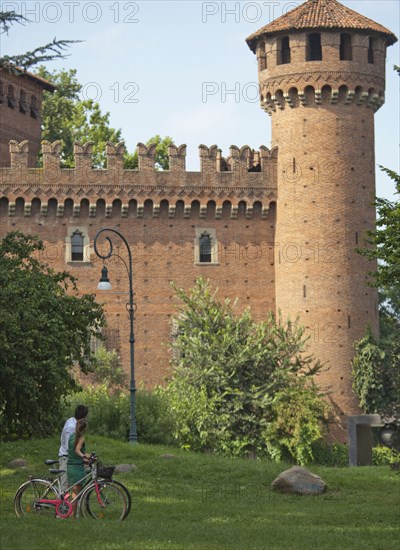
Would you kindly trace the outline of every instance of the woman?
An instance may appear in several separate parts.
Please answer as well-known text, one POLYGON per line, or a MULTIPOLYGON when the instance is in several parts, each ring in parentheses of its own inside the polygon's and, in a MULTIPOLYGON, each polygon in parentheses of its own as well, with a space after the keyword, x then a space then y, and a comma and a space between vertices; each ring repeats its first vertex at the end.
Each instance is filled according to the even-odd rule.
MULTIPOLYGON (((90 456, 85 449, 85 439, 84 434, 87 428, 87 422, 84 418, 77 421, 75 431, 69 438, 68 445, 68 450, 67 473, 69 485, 73 485, 72 494, 73 500, 78 495, 82 488, 82 484, 78 484, 86 474, 84 467, 84 463, 88 463, 90 456)), ((73 517, 76 518, 77 504, 77 500, 74 500, 73 505, 73 517)))

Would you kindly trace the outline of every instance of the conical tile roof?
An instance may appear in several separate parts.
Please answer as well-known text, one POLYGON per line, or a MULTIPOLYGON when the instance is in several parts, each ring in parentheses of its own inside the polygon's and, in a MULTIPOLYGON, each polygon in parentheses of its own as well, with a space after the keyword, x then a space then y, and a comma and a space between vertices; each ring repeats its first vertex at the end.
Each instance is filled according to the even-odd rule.
POLYGON ((348 8, 341 4, 336 0, 307 0, 306 2, 270 23, 248 37, 246 41, 250 48, 255 51, 256 43, 259 37, 277 34, 284 32, 288 32, 308 30, 321 30, 325 29, 332 30, 349 30, 376 33, 383 35, 387 38, 387 45, 394 44, 397 40, 396 36, 390 31, 381 25, 366 17, 348 8))

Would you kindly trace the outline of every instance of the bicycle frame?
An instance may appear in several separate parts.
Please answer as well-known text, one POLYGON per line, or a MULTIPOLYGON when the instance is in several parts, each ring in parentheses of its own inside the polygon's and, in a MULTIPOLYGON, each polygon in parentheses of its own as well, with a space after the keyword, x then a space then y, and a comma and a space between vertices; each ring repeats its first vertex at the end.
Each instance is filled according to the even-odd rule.
POLYGON ((48 494, 50 490, 55 489, 56 484, 58 487, 57 492, 59 493, 61 498, 57 499, 51 499, 41 498, 35 503, 38 505, 54 506, 57 517, 67 518, 71 516, 73 512, 72 504, 81 497, 83 492, 86 491, 90 483, 83 483, 87 478, 92 477, 92 482, 94 485, 98 502, 101 507, 105 507, 105 504, 102 502, 97 480, 95 467, 91 466, 91 471, 73 485, 69 486, 64 492, 61 492, 60 478, 58 477, 50 484, 45 494, 48 494), (68 499, 70 492, 75 485, 83 485, 82 489, 79 492, 73 499, 69 500, 68 499), (68 508, 68 512, 63 512, 61 508, 64 504, 68 508))

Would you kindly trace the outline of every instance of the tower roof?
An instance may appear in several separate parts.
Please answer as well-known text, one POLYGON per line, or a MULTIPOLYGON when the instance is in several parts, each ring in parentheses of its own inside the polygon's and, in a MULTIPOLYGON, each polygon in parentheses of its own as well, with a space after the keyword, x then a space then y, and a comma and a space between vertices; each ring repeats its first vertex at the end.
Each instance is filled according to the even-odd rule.
POLYGON ((15 70, 9 70, 5 68, 0 66, 0 72, 3 71, 15 76, 18 77, 26 78, 34 82, 39 85, 45 90, 52 92, 56 91, 56 87, 51 83, 38 75, 31 72, 25 70, 19 67, 15 67, 15 70))
POLYGON ((319 30, 325 29, 330 30, 347 30, 376 33, 387 37, 387 44, 391 45, 397 42, 397 37, 390 31, 381 25, 366 17, 348 8, 341 4, 336 0, 307 0, 307 1, 260 29, 248 37, 246 41, 252 51, 255 52, 256 42, 262 36, 272 35, 290 31, 319 30))

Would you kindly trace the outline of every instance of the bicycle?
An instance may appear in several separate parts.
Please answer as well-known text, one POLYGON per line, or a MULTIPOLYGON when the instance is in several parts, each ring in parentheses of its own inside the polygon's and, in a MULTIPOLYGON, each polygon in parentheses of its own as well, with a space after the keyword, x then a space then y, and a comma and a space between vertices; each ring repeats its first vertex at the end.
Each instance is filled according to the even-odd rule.
MULTIPOLYGON (((96 456, 92 453, 89 462, 90 471, 76 484, 84 486, 74 499, 70 499, 71 491, 73 486, 68 487, 66 491, 61 490, 60 474, 65 470, 55 469, 49 469, 50 473, 58 475, 55 479, 31 478, 17 489, 14 499, 14 510, 18 518, 32 513, 40 515, 47 515, 62 518, 69 518, 72 514, 72 503, 78 500, 77 508, 79 515, 85 518, 89 517, 93 519, 117 519, 121 521, 128 516, 131 506, 131 497, 127 488, 121 483, 112 478, 115 467, 111 466, 105 467, 96 462, 96 456)), ((59 460, 46 460, 45 465, 55 465, 59 460)))

